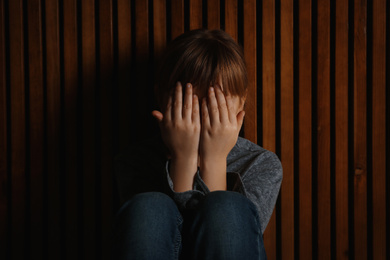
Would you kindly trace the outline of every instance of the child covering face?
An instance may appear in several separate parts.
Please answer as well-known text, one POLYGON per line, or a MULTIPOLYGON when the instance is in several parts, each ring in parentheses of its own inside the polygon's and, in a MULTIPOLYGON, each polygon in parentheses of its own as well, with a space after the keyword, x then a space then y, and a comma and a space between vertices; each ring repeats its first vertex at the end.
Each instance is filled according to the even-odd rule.
POLYGON ((274 154, 239 136, 245 113, 243 109, 247 93, 247 72, 241 48, 228 34, 220 30, 194 30, 181 35, 170 44, 167 49, 156 77, 156 87, 155 91, 161 110, 151 112, 159 124, 161 135, 141 143, 116 157, 116 174, 121 200, 123 204, 117 215, 114 227, 114 242, 113 253, 116 259, 266 259, 262 236, 274 208, 282 179, 282 168, 279 160, 274 154))

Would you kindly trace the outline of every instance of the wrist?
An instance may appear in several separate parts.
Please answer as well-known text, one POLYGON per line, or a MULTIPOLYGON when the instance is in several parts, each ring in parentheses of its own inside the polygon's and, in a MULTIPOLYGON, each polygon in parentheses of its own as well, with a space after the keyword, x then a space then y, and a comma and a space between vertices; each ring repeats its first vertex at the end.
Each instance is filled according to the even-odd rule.
POLYGON ((201 159, 200 164, 200 174, 203 180, 206 184, 208 187, 210 191, 221 190, 226 190, 227 185, 226 178, 226 169, 227 167, 226 162, 226 158, 220 157, 216 157, 212 158, 207 158, 201 159))
POLYGON ((183 158, 175 156, 171 158, 169 165, 169 174, 172 180, 175 192, 184 192, 193 189, 193 183, 194 177, 197 171, 197 158, 183 158))
POLYGON ((215 156, 201 156, 200 159, 200 163, 201 167, 210 167, 214 165, 225 165, 226 167, 226 161, 227 157, 223 156, 217 156, 213 155, 215 156))
POLYGON ((171 164, 186 165, 189 167, 191 166, 193 167, 194 165, 196 169, 197 168, 198 156, 196 155, 189 156, 181 155, 172 155, 170 159, 171 163, 171 164))

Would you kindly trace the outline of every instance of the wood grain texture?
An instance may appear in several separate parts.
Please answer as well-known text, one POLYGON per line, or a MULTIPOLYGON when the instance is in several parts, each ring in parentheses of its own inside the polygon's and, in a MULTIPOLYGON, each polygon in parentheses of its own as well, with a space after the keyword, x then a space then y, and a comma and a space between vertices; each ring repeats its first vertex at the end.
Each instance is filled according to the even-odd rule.
POLYGON ((354 152, 354 215, 354 253, 355 259, 367 259, 367 97, 367 69, 366 67, 367 55, 366 51, 367 47, 367 36, 366 32, 367 24, 367 0, 355 0, 354 3, 354 152))
POLYGON ((256 47, 256 2, 252 1, 245 1, 244 4, 244 14, 245 12, 244 21, 244 54, 247 67, 248 75, 248 89, 246 102, 245 107, 245 116, 246 120, 244 121, 245 137, 252 142, 257 143, 257 79, 256 75, 257 69, 257 63, 256 56, 257 58, 256 47))
POLYGON ((373 53, 372 76, 372 116, 372 192, 372 205, 373 211, 372 215, 373 227, 373 259, 386 259, 386 228, 388 224, 385 220, 389 218, 386 215, 386 128, 386 51, 386 19, 386 1, 382 0, 375 0, 373 3, 373 43, 372 47, 373 53))
POLYGON ((281 160, 283 167, 283 183, 281 189, 281 239, 282 243, 281 247, 282 259, 293 259, 294 255, 294 171, 294 118, 293 81, 294 81, 293 70, 293 0, 281 1, 281 32, 281 45, 280 54, 281 62, 280 75, 281 111, 281 160))
POLYGON ((29 133, 30 149, 29 153, 30 167, 30 194, 27 195, 30 197, 30 209, 31 215, 30 220, 31 229, 30 238, 31 244, 28 253, 32 258, 43 259, 43 182, 44 158, 44 150, 42 145, 44 142, 44 100, 43 77, 42 35, 41 4, 41 0, 35 0, 27 2, 28 18, 28 43, 29 95, 29 133))
POLYGON ((113 215, 113 177, 112 173, 113 169, 113 121, 112 116, 113 100, 113 77, 114 55, 113 32, 113 7, 112 0, 99 0, 99 37, 100 49, 98 50, 100 54, 100 66, 99 70, 101 83, 99 87, 100 107, 100 123, 101 135, 99 139, 101 151, 100 158, 100 167, 101 173, 100 184, 101 190, 100 194, 101 208, 101 224, 101 259, 109 259, 111 256, 111 250, 110 246, 111 240, 111 226, 113 215))
POLYGON ((171 20, 171 36, 173 40, 175 38, 184 32, 184 0, 177 0, 175 1, 171 1, 171 11, 172 15, 171 20))
MULTIPOLYGON (((131 20, 131 2, 127 0, 119 0, 117 5, 118 19, 118 84, 119 130, 119 138, 122 142, 119 142, 119 148, 121 151, 128 147, 130 143, 131 121, 131 105, 129 101, 131 98, 131 90, 132 76, 131 72, 132 68, 132 50, 133 44, 131 36, 132 35, 131 20)), ((155 37, 159 36, 161 32, 155 29, 155 37)), ((161 3, 164 1, 155 1, 153 6, 155 7, 157 3, 161 3)), ((155 21, 159 21, 159 17, 155 17, 155 21)))
POLYGON ((154 20, 153 28, 154 32, 153 36, 154 44, 154 58, 156 62, 163 52, 166 46, 167 42, 166 31, 167 33, 166 16, 166 1, 164 0, 156 0, 153 4, 153 18, 154 16, 153 22, 154 20))
POLYGON ((299 5, 299 255, 300 259, 311 259, 313 243, 312 234, 312 158, 312 81, 312 47, 311 43, 312 39, 312 5, 311 1, 300 0, 299 5))
POLYGON ((10 75, 10 94, 11 138, 10 143, 11 155, 11 199, 12 203, 11 208, 11 215, 12 217, 11 225, 12 238, 11 236, 12 255, 13 259, 24 259, 26 256, 26 244, 19 241, 27 241, 26 232, 26 222, 28 221, 26 211, 26 184, 25 180, 26 176, 26 138, 25 105, 25 68, 24 59, 23 8, 22 1, 11 1, 8 3, 9 7, 8 13, 9 19, 9 25, 12 30, 9 30, 10 43, 10 63, 9 67, 10 75))
POLYGON ((47 236, 48 246, 48 250, 47 255, 49 259, 58 259, 63 253, 64 246, 61 240, 65 235, 61 227, 63 216, 61 216, 60 189, 60 175, 61 171, 60 160, 60 126, 61 110, 60 55, 59 16, 59 7, 57 1, 45 1, 46 58, 46 78, 45 78, 47 89, 47 109, 46 113, 47 121, 47 145, 48 163, 47 167, 48 171, 47 178, 47 191, 48 209, 47 213, 48 225, 48 232, 47 236))
POLYGON ((349 153, 348 148, 348 105, 350 101, 348 97, 348 12, 348 1, 336 1, 335 44, 335 200, 336 228, 335 233, 336 243, 336 259, 348 259, 349 255, 348 216, 349 212, 348 207, 348 171, 349 173, 348 156, 349 153))
POLYGON ((237 15, 238 11, 237 0, 225 0, 225 31, 232 36, 235 41, 239 40, 238 39, 238 30, 237 15))
POLYGON ((218 0, 210 0, 208 1, 207 2, 207 28, 211 30, 214 29, 220 29, 220 5, 220 1, 218 0))
POLYGON ((7 136, 7 97, 6 66, 6 56, 5 15, 5 11, 4 2, 1 2, 0 5, 0 186, 1 188, 0 195, 0 258, 5 259, 8 251, 7 246, 9 240, 7 236, 8 216, 7 218, 8 210, 8 199, 7 193, 9 188, 7 184, 8 180, 8 175, 7 177, 8 169, 8 158, 7 149, 8 145, 7 136))
MULTIPOLYGON (((148 105, 146 101, 151 97, 148 94, 148 79, 149 73, 148 69, 149 55, 149 47, 150 41, 149 37, 148 4, 146 1, 138 1, 135 6, 136 10, 135 9, 136 21, 137 21, 135 30, 135 61, 137 65, 135 69, 136 77, 136 82, 132 85, 132 89, 137 95, 137 122, 142 122, 148 116, 150 116, 150 111, 148 111, 148 105)), ((145 131, 140 131, 136 136, 145 138, 145 131)))
MULTIPOLYGON (((275 95, 275 18, 275 2, 272 0, 264 0, 262 3, 262 77, 262 100, 257 100, 257 102, 261 102, 262 106, 262 126, 263 124, 262 133, 263 133, 262 140, 262 146, 266 149, 276 153, 276 122, 275 118, 276 114, 275 109, 276 109, 275 104, 276 100, 275 95)), ((275 210, 270 220, 264 233, 264 245, 269 259, 276 259, 276 239, 277 235, 276 226, 276 216, 275 210)))
POLYGON ((190 22, 190 30, 192 30, 202 28, 202 0, 190 0, 189 6, 190 10, 190 18, 189 16, 190 22))
POLYGON ((96 226, 96 181, 96 162, 97 158, 95 141, 96 139, 96 108, 95 104, 96 88, 96 50, 95 13, 95 1, 89 0, 84 0, 81 5, 82 18, 81 23, 82 36, 81 42, 82 54, 82 81, 81 92, 82 106, 82 134, 82 146, 83 158, 82 177, 83 194, 78 195, 83 198, 82 208, 83 219, 82 223, 83 231, 83 257, 86 258, 96 259, 96 237, 97 233, 96 226))
POLYGON ((78 194, 78 176, 77 159, 79 155, 77 135, 77 114, 78 116, 77 106, 78 72, 78 65, 77 30, 77 0, 65 0, 63 3, 63 35, 64 47, 63 51, 64 87, 64 97, 65 145, 65 164, 66 206, 66 257, 72 259, 77 258, 80 243, 78 234, 81 223, 78 222, 78 199, 81 194, 78 194))
POLYGON ((318 43, 317 48, 317 118, 317 161, 318 215, 318 259, 331 259, 331 213, 330 175, 330 167, 331 163, 330 158, 331 154, 330 149, 330 5, 329 1, 321 0, 318 1, 317 40, 318 43))
POLYGON ((263 11, 262 15, 263 19, 262 20, 262 95, 263 99, 261 100, 262 104, 263 117, 263 147, 271 151, 276 152, 276 138, 275 105, 276 98, 275 97, 275 21, 275 4, 273 0, 264 0, 262 8, 263 11))

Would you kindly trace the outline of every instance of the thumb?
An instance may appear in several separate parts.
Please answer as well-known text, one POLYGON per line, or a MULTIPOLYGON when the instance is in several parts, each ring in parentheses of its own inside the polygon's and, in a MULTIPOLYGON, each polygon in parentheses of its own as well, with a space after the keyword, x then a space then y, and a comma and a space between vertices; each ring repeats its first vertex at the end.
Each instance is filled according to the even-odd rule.
POLYGON ((161 123, 163 119, 163 115, 160 111, 154 110, 153 112, 152 110, 152 116, 159 122, 157 123, 161 123))
POLYGON ((240 111, 237 116, 238 131, 240 131, 240 130, 242 126, 245 114, 245 111, 240 111))

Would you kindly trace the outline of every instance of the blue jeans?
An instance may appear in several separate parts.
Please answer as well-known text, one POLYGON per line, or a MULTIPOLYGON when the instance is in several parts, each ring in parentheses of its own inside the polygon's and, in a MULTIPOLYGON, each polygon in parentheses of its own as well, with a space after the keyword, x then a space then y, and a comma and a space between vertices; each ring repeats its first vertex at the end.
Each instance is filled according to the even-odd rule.
POLYGON ((168 196, 162 193, 152 192, 138 194, 124 204, 118 212, 114 226, 113 254, 115 259, 237 259, 266 259, 261 230, 257 211, 253 203, 239 193, 226 191, 217 191, 210 193, 197 205, 195 209, 180 211, 173 200, 168 196))

